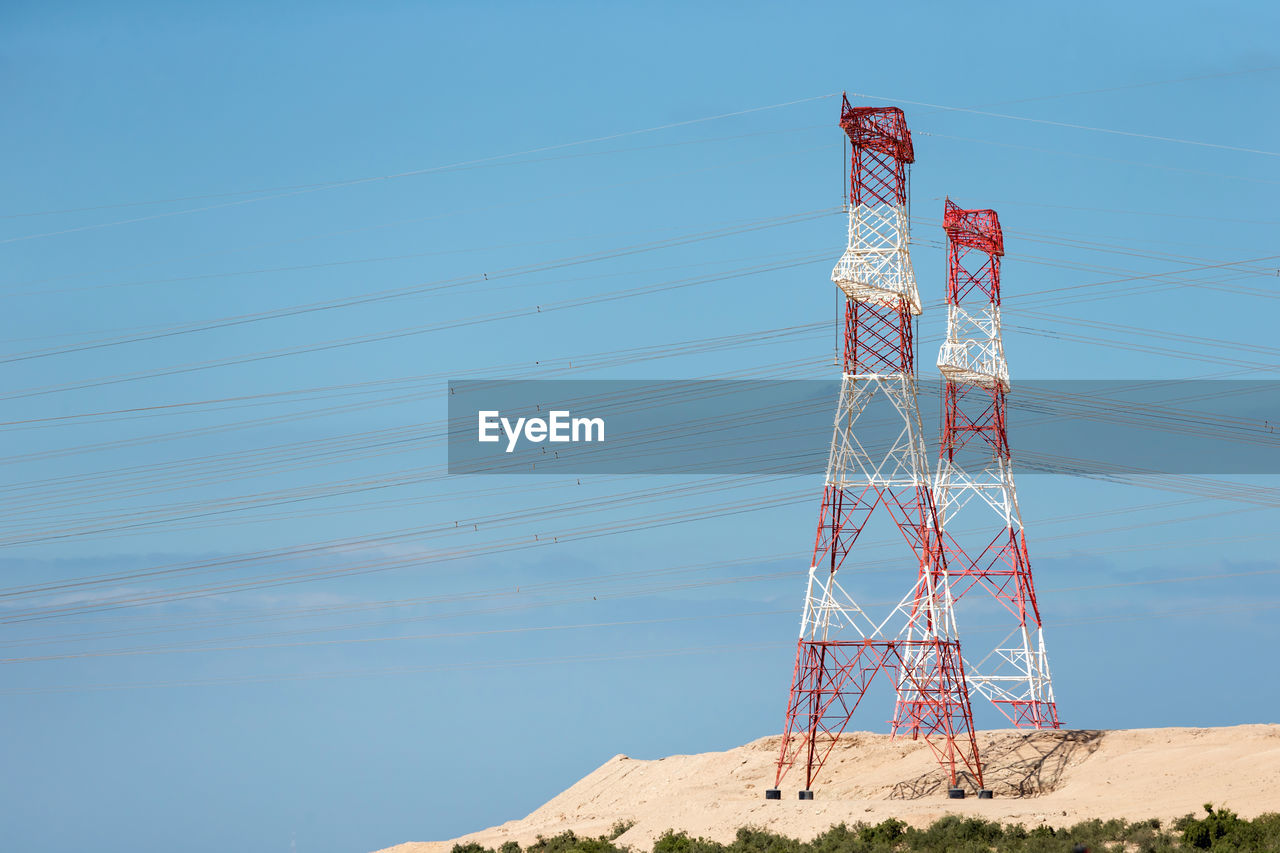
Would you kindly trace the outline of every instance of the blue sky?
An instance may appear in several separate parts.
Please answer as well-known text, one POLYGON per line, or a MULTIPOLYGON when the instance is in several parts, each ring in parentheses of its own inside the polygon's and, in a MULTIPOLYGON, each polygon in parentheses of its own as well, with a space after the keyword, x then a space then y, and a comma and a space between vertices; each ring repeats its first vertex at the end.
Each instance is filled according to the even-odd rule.
MULTIPOLYGON (((4 662, 0 704, 4 836, 15 849, 258 851, 366 851, 405 840, 443 838, 523 815, 616 753, 648 757, 729 747, 779 730, 820 485, 816 480, 450 478, 442 473, 444 382, 457 377, 660 378, 831 376, 835 292, 827 277, 844 244, 838 92, 903 106, 915 135, 913 259, 926 303, 918 336, 926 375, 942 330, 941 199, 998 209, 1005 229, 1006 347, 1015 379, 1275 377, 1276 10, 1267 4, 1218 4, 1173 13, 1163 4, 959 7, 954 5, 560 4, 63 4, 10 2, 0 14, 6 181, 0 207, 0 295, 4 300, 4 662)), ((1278 687, 1256 673, 1276 634, 1275 477, 1165 479, 1144 485, 1028 475, 1019 484, 1063 722, 1089 728, 1274 722, 1278 687)), ((892 573, 866 572, 867 596, 895 588, 892 573)), ((868 712, 854 727, 879 730, 889 710, 868 712)), ((894 555, 873 536, 867 562, 894 555)))

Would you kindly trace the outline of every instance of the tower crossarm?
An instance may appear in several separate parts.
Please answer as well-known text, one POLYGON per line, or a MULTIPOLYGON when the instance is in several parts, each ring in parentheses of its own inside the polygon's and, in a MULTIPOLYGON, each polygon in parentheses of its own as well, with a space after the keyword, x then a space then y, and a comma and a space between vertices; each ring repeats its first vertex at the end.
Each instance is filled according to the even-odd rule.
POLYGON ((892 309, 903 303, 910 314, 919 315, 922 310, 909 253, 910 223, 908 208, 908 166, 915 160, 911 137, 902 111, 895 107, 852 107, 846 97, 843 101, 840 124, 852 147, 850 174, 847 248, 833 270, 831 278, 849 300, 878 305, 883 309, 892 309))
POLYGON ((950 380, 993 388, 1009 389, 1009 375, 1002 344, 1000 308, 1000 261, 1004 253, 1003 236, 994 210, 963 210, 947 199, 944 206, 944 227, 948 242, 948 275, 946 300, 948 308, 947 335, 940 350, 937 364, 944 377, 950 380))

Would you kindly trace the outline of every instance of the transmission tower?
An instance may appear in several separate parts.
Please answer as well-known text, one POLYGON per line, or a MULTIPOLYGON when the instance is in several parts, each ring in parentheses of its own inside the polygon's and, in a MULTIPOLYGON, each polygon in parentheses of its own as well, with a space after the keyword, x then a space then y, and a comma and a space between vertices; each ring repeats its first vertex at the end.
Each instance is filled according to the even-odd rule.
POLYGON ((958 777, 965 772, 981 787, 982 778, 962 658, 954 620, 917 399, 912 325, 921 308, 910 259, 907 167, 914 159, 911 137, 901 109, 853 107, 843 99, 840 124, 852 144, 848 244, 831 277, 845 296, 842 383, 774 788, 765 792, 768 799, 779 799, 782 778, 797 762, 805 766, 800 799, 813 799, 812 784, 876 676, 882 671, 899 692, 899 707, 909 707, 912 734, 925 740, 942 764, 954 796, 963 796, 958 777), (841 583, 857 566, 847 558, 877 507, 886 512, 904 538, 914 582, 890 612, 879 621, 873 620, 841 583), (888 403, 902 427, 886 449, 867 449, 856 424, 871 402, 888 403))
POLYGON ((969 685, 991 701, 1017 727, 1060 728, 1012 470, 1006 420, 1006 395, 1011 385, 1001 337, 1000 260, 1004 253, 1002 233, 994 210, 965 210, 946 199, 943 224, 948 238, 948 331, 936 362, 946 381, 940 460, 934 490, 952 594, 956 601, 977 587, 993 595, 1013 628, 984 658, 967 664, 969 685))

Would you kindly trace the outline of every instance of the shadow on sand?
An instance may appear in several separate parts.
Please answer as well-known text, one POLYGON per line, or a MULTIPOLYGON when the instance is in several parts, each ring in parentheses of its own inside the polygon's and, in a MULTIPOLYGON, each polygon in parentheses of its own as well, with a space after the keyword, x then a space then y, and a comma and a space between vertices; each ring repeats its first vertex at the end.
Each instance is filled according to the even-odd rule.
MULTIPOLYGON (((1100 747, 1104 732, 1097 730, 1042 730, 998 735, 980 742, 985 785, 999 797, 1031 797, 1051 792, 1060 784, 1067 768, 1081 762, 1100 747)), ((917 799, 942 793, 947 784, 940 768, 913 779, 897 783, 889 794, 889 799, 917 799)), ((970 773, 962 772, 958 784, 971 795, 976 794, 979 786, 970 773)))

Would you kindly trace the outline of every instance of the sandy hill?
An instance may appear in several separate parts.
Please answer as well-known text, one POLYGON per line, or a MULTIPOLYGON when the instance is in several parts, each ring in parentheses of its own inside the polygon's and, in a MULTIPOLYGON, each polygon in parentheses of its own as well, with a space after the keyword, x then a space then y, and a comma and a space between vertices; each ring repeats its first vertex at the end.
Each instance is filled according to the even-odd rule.
POLYGON ((796 796, 798 771, 784 780, 782 801, 765 801, 763 791, 771 786, 780 737, 767 737, 729 751, 644 760, 616 756, 527 817, 449 841, 405 843, 383 853, 446 853, 456 841, 475 841, 493 848, 510 839, 523 844, 570 829, 581 835, 603 835, 619 820, 636 822, 618 841, 644 851, 668 827, 723 841, 731 840, 740 826, 756 826, 806 840, 838 822, 878 822, 891 816, 922 826, 949 812, 1027 824, 1068 825, 1087 818, 1170 819, 1199 810, 1205 801, 1228 806, 1246 817, 1280 809, 1280 725, 1248 725, 1224 728, 1173 728, 1106 731, 991 731, 979 733, 987 786, 996 792, 993 800, 947 800, 940 773, 926 744, 869 733, 848 733, 840 739, 815 787, 815 801, 800 802, 796 796))

